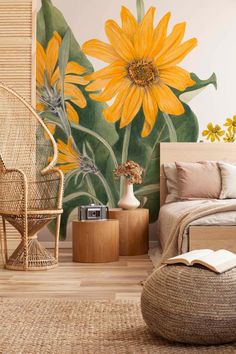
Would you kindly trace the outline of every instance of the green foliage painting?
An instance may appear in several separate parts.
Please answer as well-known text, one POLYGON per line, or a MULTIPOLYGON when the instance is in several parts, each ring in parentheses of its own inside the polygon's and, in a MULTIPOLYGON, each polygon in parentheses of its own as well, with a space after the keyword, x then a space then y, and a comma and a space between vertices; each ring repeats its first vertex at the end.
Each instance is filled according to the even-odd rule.
POLYGON ((89 39, 80 46, 62 14, 49 0, 42 0, 42 5, 37 17, 37 110, 57 141, 59 153, 58 165, 65 174, 64 212, 62 217, 61 238, 66 238, 66 226, 71 212, 80 205, 92 202, 106 204, 111 207, 115 207, 122 194, 123 181, 114 180, 112 172, 119 163, 131 160, 138 162, 144 169, 144 183, 135 187, 135 194, 142 206, 150 209, 150 222, 154 222, 158 217, 159 193, 159 143, 173 141, 198 141, 198 121, 190 106, 181 100, 182 94, 201 89, 210 84, 216 85, 216 78, 214 74, 207 80, 200 80, 196 74, 190 73, 178 65, 197 44, 197 40, 193 38, 184 42, 185 23, 176 24, 172 31, 168 32, 169 12, 163 16, 155 28, 153 24, 155 8, 151 8, 145 12, 143 0, 137 0, 137 18, 125 7, 121 6, 121 26, 111 19, 105 22, 105 31, 108 39, 107 44, 98 39, 89 39), (99 59, 105 63, 102 69, 95 71, 88 57, 99 59))

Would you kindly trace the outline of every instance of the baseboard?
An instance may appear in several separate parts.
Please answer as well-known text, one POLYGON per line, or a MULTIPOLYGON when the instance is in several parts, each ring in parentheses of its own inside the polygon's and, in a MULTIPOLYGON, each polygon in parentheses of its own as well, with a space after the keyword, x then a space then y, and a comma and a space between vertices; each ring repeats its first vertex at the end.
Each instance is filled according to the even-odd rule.
MULTIPOLYGON (((64 249, 71 249, 72 247, 72 241, 61 241, 59 244, 59 248, 64 249)), ((54 242, 48 241, 41 241, 40 243, 46 248, 54 248, 55 244, 54 242)))
MULTIPOLYGON (((61 241, 59 244, 59 248, 64 249, 71 249, 72 247, 72 241, 61 241)), ((47 241, 43 242, 42 240, 41 244, 46 248, 54 248, 54 242, 47 241)), ((149 243, 149 248, 153 248, 158 247, 158 241, 150 240, 149 243)))

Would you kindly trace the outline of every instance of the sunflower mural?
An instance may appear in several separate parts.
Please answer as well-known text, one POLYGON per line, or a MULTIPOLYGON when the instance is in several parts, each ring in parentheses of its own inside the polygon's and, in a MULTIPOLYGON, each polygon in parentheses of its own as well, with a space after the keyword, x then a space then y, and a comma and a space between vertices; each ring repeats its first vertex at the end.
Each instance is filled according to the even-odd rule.
POLYGON ((105 23, 106 43, 97 38, 89 39, 80 47, 64 18, 61 12, 55 8, 50 0, 42 0, 42 6, 38 13, 37 30, 37 109, 57 141, 59 153, 58 165, 65 174, 65 190, 62 221, 61 237, 66 238, 66 226, 71 212, 81 204, 92 202, 106 204, 111 207, 115 207, 122 193, 123 184, 114 179, 112 172, 119 164, 131 160, 138 162, 144 169, 144 184, 136 186, 135 193, 142 206, 150 209, 150 222, 154 222, 158 215, 159 185, 159 143, 163 141, 198 141, 198 119, 188 104, 184 102, 184 94, 201 89, 210 84, 216 85, 215 73, 207 80, 200 80, 197 75, 190 73, 180 66, 181 62, 197 45, 196 37, 184 41, 186 22, 179 23, 169 29, 170 12, 164 15, 154 27, 155 10, 153 6, 145 12, 143 0, 137 0, 137 17, 121 4, 120 24, 109 18, 105 23), (102 69, 95 71, 88 57, 99 59, 105 63, 102 69))

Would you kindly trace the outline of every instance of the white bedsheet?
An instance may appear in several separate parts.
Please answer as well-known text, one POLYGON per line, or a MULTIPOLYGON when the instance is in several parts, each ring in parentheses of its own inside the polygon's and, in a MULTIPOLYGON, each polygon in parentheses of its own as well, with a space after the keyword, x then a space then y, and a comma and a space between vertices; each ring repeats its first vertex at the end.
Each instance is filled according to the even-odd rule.
MULTIPOLYGON (((195 206, 198 206, 205 203, 205 200, 192 200, 190 201, 182 201, 166 204, 161 207, 159 215, 158 224, 158 238, 160 242, 162 249, 166 248, 165 247, 165 243, 168 238, 168 231, 171 225, 177 217, 179 211, 186 210, 195 206)), ((223 225, 236 225, 236 211, 229 211, 210 215, 198 219, 189 224, 184 233, 182 251, 183 253, 188 251, 188 236, 189 226, 198 225, 206 225, 204 226, 214 225, 218 226, 223 225)), ((228 200, 224 200, 225 203, 232 202, 232 198, 228 200)), ((236 202, 236 198, 234 201, 236 202)), ((220 202, 222 203, 222 199, 220 202)))

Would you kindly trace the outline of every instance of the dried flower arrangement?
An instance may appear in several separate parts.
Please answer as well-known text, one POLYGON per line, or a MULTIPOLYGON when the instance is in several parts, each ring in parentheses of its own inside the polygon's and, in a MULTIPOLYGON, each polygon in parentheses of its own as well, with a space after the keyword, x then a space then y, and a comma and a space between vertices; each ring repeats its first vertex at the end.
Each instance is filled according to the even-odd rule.
POLYGON ((143 181, 142 177, 143 169, 139 164, 131 160, 128 160, 127 162, 120 164, 119 164, 117 168, 113 170, 113 174, 114 174, 116 178, 118 178, 122 176, 125 177, 129 184, 141 184, 143 181))

